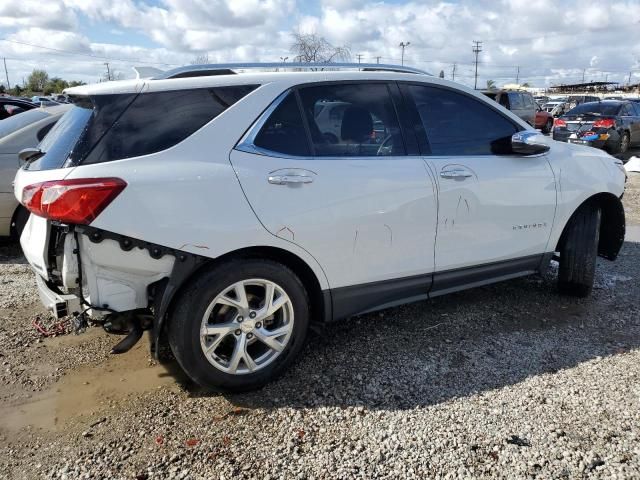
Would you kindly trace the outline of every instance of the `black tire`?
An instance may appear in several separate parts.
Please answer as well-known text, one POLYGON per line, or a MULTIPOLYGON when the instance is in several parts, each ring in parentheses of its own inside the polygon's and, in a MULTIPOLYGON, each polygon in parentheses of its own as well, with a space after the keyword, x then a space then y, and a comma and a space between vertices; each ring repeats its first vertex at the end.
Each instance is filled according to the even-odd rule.
POLYGON ((201 275, 182 292, 175 305, 168 320, 168 339, 170 347, 180 366, 193 381, 202 386, 218 392, 241 392, 257 389, 281 375, 292 363, 299 353, 304 344, 309 324, 309 304, 307 292, 298 277, 288 267, 270 260, 244 259, 231 261, 210 270, 201 275), (275 283, 285 291, 291 301, 294 318, 292 332, 285 347, 271 363, 253 373, 231 374, 220 370, 207 360, 201 346, 200 339, 201 322, 210 303, 229 286, 239 281, 254 278, 264 279, 275 283))
POLYGON ((560 261, 558 277, 558 288, 561 293, 579 297, 586 297, 591 293, 594 281, 600 227, 601 211, 599 207, 587 203, 579 208, 574 214, 564 232, 560 247, 560 261))
POLYGON ((630 138, 629 133, 625 131, 620 137, 618 142, 611 148, 610 154, 619 154, 626 153, 629 147, 630 142, 630 138))
POLYGON ((548 134, 551 132, 553 125, 553 119, 549 118, 551 119, 548 119, 542 129, 541 128, 542 133, 547 134, 548 134))

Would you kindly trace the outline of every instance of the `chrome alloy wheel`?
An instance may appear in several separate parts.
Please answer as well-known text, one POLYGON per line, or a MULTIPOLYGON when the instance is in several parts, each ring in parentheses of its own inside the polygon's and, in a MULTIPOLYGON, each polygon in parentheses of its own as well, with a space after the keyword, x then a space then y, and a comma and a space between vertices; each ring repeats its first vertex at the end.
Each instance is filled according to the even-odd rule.
POLYGON ((287 293, 278 285, 266 279, 247 279, 233 284, 223 290, 209 305, 203 317, 200 332, 200 340, 202 351, 209 362, 215 367, 223 372, 235 375, 254 373, 272 363, 286 347, 293 330, 294 316, 292 303, 287 293))

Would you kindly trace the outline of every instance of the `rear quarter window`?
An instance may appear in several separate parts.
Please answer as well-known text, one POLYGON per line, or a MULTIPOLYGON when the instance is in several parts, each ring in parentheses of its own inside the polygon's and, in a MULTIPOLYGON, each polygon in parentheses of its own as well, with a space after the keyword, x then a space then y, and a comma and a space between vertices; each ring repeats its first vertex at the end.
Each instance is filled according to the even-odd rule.
MULTIPOLYGON (((256 88, 257 85, 235 86, 143 93, 136 96, 117 119, 109 118, 107 122, 100 125, 99 132, 86 132, 96 141, 95 146, 86 148, 87 153, 80 163, 85 164, 99 163, 151 154, 168 149, 184 140, 256 88)), ((94 122, 94 128, 98 128, 98 122, 94 122)))

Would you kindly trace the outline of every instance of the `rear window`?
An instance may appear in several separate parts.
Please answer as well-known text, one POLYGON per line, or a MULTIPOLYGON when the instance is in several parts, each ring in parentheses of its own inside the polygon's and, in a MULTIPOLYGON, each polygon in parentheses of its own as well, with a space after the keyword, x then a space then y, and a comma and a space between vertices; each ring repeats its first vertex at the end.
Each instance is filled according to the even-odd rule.
POLYGON ((50 116, 42 110, 36 109, 32 109, 0 121, 0 138, 3 138, 27 126, 48 116, 50 116))
POLYGON ((576 115, 594 113, 592 114, 611 116, 617 115, 622 105, 618 104, 612 104, 600 102, 592 102, 588 103, 583 103, 577 106, 569 111, 564 115, 576 115))
POLYGON ((106 162, 155 153, 170 148, 188 137, 257 87, 257 85, 235 86, 134 94, 104 95, 74 99, 75 106, 61 118, 39 145, 45 155, 24 167, 30 170, 45 170, 74 165, 106 162))

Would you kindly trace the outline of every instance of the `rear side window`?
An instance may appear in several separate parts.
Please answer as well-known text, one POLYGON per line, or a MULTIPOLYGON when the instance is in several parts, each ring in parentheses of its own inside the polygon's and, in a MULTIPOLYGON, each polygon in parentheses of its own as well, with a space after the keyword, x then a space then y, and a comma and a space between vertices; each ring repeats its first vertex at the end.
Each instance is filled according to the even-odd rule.
POLYGON ((87 132, 97 143, 82 161, 83 164, 97 163, 151 154, 170 148, 185 139, 256 88, 257 85, 223 87, 144 93, 137 95, 109 128, 99 121, 95 122, 96 126, 101 125, 98 132, 87 132), (101 131, 106 129, 106 133, 101 137, 101 131))
POLYGON ((387 85, 382 83, 365 83, 363 84, 331 84, 301 88, 299 92, 304 115, 308 124, 315 156, 359 157, 371 156, 405 155, 405 149, 395 109, 387 85))
POLYGON ((525 108, 525 106, 522 100, 522 96, 518 93, 514 92, 510 92, 509 94, 508 92, 509 102, 512 110, 513 109, 521 109, 525 108))
POLYGON ((408 91, 415 104, 428 139, 429 147, 432 155, 453 156, 503 154, 511 153, 511 136, 520 130, 514 123, 489 106, 470 96, 447 89, 417 85, 406 85, 403 90, 408 91))
POLYGON ((255 146, 274 152, 297 156, 306 156, 310 155, 309 147, 307 142, 307 138, 301 114, 297 104, 296 98, 294 93, 289 93, 287 97, 282 101, 269 117, 263 126, 253 142, 255 146))

